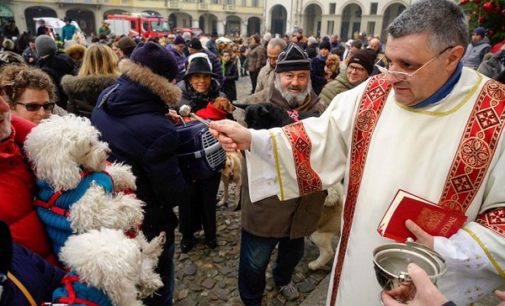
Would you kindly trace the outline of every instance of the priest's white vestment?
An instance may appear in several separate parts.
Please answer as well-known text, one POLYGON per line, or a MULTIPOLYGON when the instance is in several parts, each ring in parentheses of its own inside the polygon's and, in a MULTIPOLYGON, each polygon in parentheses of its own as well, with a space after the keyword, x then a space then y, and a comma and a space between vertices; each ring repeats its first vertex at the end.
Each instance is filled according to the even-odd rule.
POLYGON ((342 236, 336 252, 328 294, 328 304, 350 306, 380 305, 380 288, 376 280, 371 254, 376 247, 393 241, 379 235, 376 228, 397 191, 401 189, 440 205, 464 212, 468 217, 468 223, 449 239, 440 237, 435 237, 435 250, 447 259, 448 271, 438 284, 443 293, 458 305, 466 305, 505 283, 505 150, 503 127, 505 123, 505 86, 493 81, 470 69, 463 68, 460 78, 448 95, 439 102, 422 109, 406 107, 395 101, 394 92, 382 76, 375 76, 354 89, 338 95, 320 118, 310 118, 286 127, 252 132, 251 150, 246 153, 252 203, 276 193, 282 201, 312 192, 325 189, 343 179, 347 191, 342 220, 342 236))

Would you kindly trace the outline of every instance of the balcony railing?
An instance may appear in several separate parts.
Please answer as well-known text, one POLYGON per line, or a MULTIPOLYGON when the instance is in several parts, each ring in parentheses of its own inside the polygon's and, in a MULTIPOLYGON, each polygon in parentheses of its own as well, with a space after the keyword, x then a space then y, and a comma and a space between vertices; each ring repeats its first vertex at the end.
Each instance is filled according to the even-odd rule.
POLYGON ((227 5, 223 5, 225 6, 225 10, 228 11, 235 11, 235 4, 225 4, 227 5))
POLYGON ((201 10, 208 10, 209 8, 209 4, 207 3, 198 3, 198 9, 201 10))

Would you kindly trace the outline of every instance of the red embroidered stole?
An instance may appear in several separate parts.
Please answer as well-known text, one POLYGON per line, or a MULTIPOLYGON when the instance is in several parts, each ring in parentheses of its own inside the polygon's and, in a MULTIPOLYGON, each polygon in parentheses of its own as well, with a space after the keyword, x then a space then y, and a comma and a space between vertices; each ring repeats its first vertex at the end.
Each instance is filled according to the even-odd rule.
MULTIPOLYGON (((481 91, 470 116, 463 134, 455 157, 452 164, 439 202, 441 206, 462 212, 466 212, 481 186, 498 145, 505 124, 505 85, 488 80, 481 91)), ((505 208, 497 208, 479 215, 476 221, 485 227, 505 237, 505 208)))
POLYGON ((322 190, 322 183, 320 178, 310 164, 311 142, 305 130, 302 122, 297 122, 284 127, 283 126, 283 131, 291 144, 295 166, 300 197, 312 193, 322 190))
POLYGON ((341 235, 339 251, 335 260, 337 260, 335 270, 330 305, 334 305, 336 300, 338 288, 350 234, 351 226, 363 173, 368 152, 370 141, 378 120, 383 109, 389 93, 392 88, 390 84, 386 82, 384 76, 378 75, 369 81, 359 105, 355 119, 350 156, 351 160, 349 178, 346 201, 344 206, 343 217, 344 223, 341 235))

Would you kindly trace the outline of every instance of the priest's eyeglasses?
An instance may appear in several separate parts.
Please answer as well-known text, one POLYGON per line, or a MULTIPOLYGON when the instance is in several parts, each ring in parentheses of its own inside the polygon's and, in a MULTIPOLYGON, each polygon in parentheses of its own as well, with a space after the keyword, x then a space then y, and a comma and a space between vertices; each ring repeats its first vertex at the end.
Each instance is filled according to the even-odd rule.
POLYGON ((382 74, 383 72, 387 76, 393 77, 394 79, 399 81, 403 81, 409 78, 412 78, 415 74, 428 65, 434 60, 441 55, 447 51, 454 47, 455 46, 449 46, 443 50, 433 57, 412 73, 409 73, 397 71, 392 71, 384 67, 377 65, 378 64, 375 65, 382 74))

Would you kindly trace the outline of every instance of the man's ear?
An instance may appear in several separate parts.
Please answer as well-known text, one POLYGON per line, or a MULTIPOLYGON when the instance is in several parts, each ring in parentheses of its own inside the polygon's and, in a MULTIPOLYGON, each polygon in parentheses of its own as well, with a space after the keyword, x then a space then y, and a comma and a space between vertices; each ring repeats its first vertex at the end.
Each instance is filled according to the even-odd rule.
POLYGON ((448 70, 454 71, 461 60, 465 52, 465 48, 459 45, 452 48, 448 51, 449 54, 447 58, 448 64, 447 66, 448 70))

